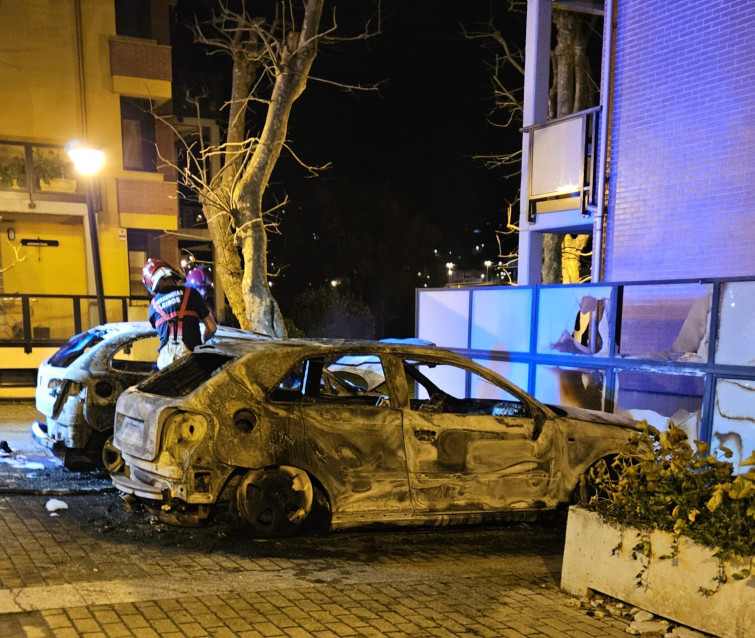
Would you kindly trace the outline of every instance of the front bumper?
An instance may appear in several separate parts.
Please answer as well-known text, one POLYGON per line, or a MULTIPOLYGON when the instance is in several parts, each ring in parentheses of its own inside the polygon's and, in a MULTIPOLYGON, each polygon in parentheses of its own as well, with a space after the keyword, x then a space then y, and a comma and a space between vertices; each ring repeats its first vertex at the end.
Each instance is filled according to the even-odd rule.
POLYGON ((31 424, 30 432, 32 439, 39 445, 52 451, 56 457, 64 459, 66 446, 64 440, 57 440, 48 435, 48 426, 44 423, 36 420, 31 424))

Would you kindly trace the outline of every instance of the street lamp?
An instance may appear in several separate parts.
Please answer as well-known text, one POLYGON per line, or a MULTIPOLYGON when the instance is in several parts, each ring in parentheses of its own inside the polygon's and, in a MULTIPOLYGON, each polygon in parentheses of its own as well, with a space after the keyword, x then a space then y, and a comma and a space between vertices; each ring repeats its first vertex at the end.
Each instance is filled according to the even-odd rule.
POLYGON ((485 277, 486 281, 489 281, 489 270, 493 262, 489 260, 485 260, 487 261, 484 261, 484 265, 486 268, 486 273, 485 277))
POLYGON ((84 177, 85 181, 87 212, 92 253, 92 261, 94 273, 99 322, 103 324, 107 322, 104 295, 96 217, 94 209, 93 178, 101 169, 104 164, 105 154, 100 150, 89 147, 84 144, 75 141, 67 144, 67 152, 74 165, 77 172, 84 177))
POLYGON ((448 283, 450 284, 451 282, 454 265, 452 262, 447 262, 446 265, 448 276, 448 283))

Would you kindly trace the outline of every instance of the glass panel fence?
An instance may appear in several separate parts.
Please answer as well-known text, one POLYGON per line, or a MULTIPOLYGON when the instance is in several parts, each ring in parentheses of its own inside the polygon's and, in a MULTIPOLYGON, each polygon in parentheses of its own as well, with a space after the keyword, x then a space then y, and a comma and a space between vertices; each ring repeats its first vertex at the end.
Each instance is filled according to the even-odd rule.
POLYGON ((538 353, 548 354, 552 353, 607 356, 609 343, 609 318, 612 291, 611 287, 597 287, 566 286, 555 288, 545 288, 540 291, 539 303, 537 347, 538 353))
POLYGON ((622 370, 617 373, 617 390, 616 413, 627 415, 639 421, 646 421, 651 425, 659 429, 666 429, 670 421, 687 432, 690 441, 700 438, 700 427, 704 386, 704 375, 666 373, 658 371, 634 370, 622 370))
POLYGON ((532 290, 509 287, 504 289, 473 290, 471 348, 476 350, 506 352, 529 352, 532 303, 532 290))
POLYGON ((605 370, 589 368, 572 368, 548 366, 537 366, 536 370, 535 393, 536 398, 544 403, 600 410, 605 410, 605 387, 606 375, 605 370))
POLYGON ((622 357, 639 357, 648 359, 679 360, 701 362, 707 361, 708 353, 710 315, 712 292, 712 284, 664 284, 666 285, 624 286, 618 349, 622 357))
POLYGON ((748 471, 749 466, 741 466, 741 462, 748 458, 755 450, 755 381, 742 379, 718 379, 716 385, 715 409, 712 424, 712 447, 724 446, 732 452, 730 460, 734 465, 736 470, 743 473, 748 471))
POLYGON ((753 330, 753 317, 755 317, 755 282, 751 281, 722 283, 719 310, 719 319, 718 340, 716 345, 715 362, 719 364, 750 366, 755 365, 755 330, 753 330))

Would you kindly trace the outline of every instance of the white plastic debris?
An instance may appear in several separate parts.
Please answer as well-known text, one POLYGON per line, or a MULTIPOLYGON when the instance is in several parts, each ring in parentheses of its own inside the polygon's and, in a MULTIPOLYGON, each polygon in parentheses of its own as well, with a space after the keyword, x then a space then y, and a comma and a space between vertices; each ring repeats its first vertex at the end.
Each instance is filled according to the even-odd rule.
POLYGON ((52 498, 47 501, 46 506, 47 511, 51 512, 55 512, 58 510, 63 510, 68 509, 68 504, 58 499, 52 498))

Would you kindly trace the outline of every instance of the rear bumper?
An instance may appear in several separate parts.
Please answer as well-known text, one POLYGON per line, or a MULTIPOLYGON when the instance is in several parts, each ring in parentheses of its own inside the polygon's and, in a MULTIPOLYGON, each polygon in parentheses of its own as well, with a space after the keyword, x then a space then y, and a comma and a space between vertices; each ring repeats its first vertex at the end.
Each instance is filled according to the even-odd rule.
POLYGON ((149 500, 162 501, 164 500, 162 488, 158 486, 149 484, 139 480, 127 477, 124 473, 111 474, 111 479, 114 486, 121 492, 149 500))

